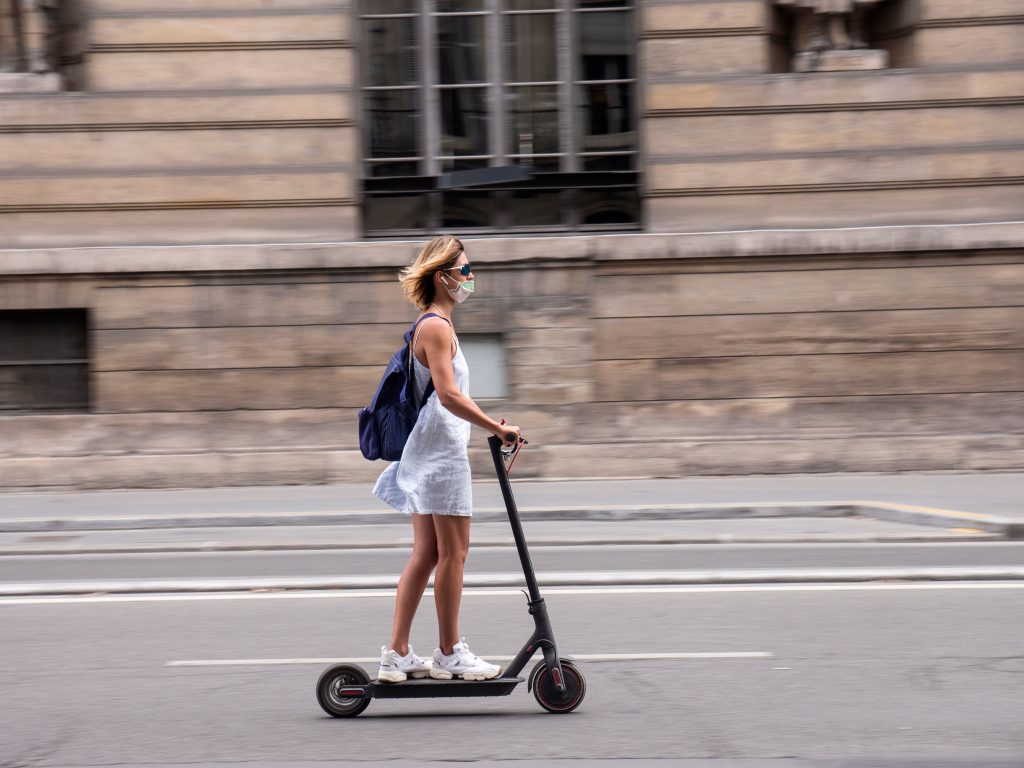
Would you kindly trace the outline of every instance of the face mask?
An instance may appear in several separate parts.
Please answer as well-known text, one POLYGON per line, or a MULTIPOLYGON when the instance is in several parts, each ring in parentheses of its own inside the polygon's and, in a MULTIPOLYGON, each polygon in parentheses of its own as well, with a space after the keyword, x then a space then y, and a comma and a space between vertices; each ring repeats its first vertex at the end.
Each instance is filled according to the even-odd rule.
POLYGON ((456 288, 447 288, 449 294, 456 303, 460 304, 466 300, 475 291, 474 280, 468 280, 457 284, 456 288))

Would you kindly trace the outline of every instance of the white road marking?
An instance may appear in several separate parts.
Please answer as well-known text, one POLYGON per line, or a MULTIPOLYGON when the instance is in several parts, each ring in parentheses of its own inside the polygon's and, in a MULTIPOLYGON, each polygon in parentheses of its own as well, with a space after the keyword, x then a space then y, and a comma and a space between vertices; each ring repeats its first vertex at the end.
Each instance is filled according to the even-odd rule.
MULTIPOLYGON (((771 652, 758 651, 754 652, 706 652, 627 654, 571 654, 572 659, 595 663, 654 660, 744 659, 771 658, 775 655, 771 652)), ((380 657, 352 657, 346 658, 238 659, 210 660, 186 660, 170 661, 165 664, 169 667, 265 666, 304 665, 320 665, 341 663, 367 664, 380 662, 380 657)), ((513 656, 488 655, 488 658, 497 661, 512 661, 513 656)))
MULTIPOLYGON (((721 586, 642 586, 576 588, 564 587, 551 587, 543 590, 545 595, 598 596, 603 595, 674 594, 711 594, 773 592, 907 591, 938 590, 1024 590, 1024 582, 992 582, 863 583, 815 584, 752 584, 721 586)), ((108 603, 207 601, 285 599, 348 599, 393 598, 396 590, 317 590, 309 591, 203 593, 124 594, 120 595, 87 594, 72 596, 0 598, 0 606, 54 605, 67 604, 84 605, 108 603)), ((516 597, 523 600, 522 591, 507 589, 466 589, 463 593, 464 597, 516 597)), ((425 594, 430 597, 434 592, 428 589, 425 594)))

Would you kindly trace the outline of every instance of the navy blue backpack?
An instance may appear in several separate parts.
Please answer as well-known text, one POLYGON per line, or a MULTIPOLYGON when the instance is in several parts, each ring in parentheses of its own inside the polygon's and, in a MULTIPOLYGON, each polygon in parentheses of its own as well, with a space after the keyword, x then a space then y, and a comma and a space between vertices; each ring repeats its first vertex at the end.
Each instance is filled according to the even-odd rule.
POLYGON ((405 445, 416 421, 420 409, 434 390, 433 382, 429 381, 421 401, 417 406, 415 394, 414 356, 411 351, 412 341, 418 323, 430 317, 442 317, 434 313, 427 313, 413 324, 404 335, 405 345, 394 353, 384 372, 370 406, 359 409, 358 420, 360 449, 365 459, 395 461, 400 459, 405 445))

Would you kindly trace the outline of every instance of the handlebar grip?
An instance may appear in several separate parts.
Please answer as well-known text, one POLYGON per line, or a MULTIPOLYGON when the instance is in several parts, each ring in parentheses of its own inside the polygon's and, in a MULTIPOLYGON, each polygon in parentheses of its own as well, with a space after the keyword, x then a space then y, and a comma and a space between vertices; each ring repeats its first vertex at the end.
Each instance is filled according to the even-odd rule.
POLYGON ((504 433, 503 438, 504 442, 509 443, 515 442, 517 438, 516 437, 516 433, 512 432, 504 433))

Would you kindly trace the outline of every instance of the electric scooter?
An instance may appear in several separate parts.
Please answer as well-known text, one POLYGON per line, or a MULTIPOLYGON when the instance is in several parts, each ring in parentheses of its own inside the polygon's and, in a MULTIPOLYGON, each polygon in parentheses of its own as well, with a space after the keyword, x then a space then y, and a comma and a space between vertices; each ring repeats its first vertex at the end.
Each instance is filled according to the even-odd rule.
MULTIPOLYGON (((545 602, 541 596, 512 492, 506 466, 522 446, 518 442, 509 450, 502 449, 503 441, 492 435, 488 441, 528 589, 528 612, 534 618, 535 629, 531 637, 499 677, 483 681, 416 679, 395 683, 372 681, 363 667, 348 663, 331 666, 322 673, 316 687, 317 699, 324 711, 335 717, 353 717, 362 713, 373 699, 507 696, 525 679, 519 675, 539 649, 543 656, 530 673, 527 683, 541 707, 552 713, 567 713, 576 709, 584 699, 586 688, 585 677, 570 657, 559 657, 545 602)), ((507 442, 515 441, 515 434, 506 435, 507 442)))

